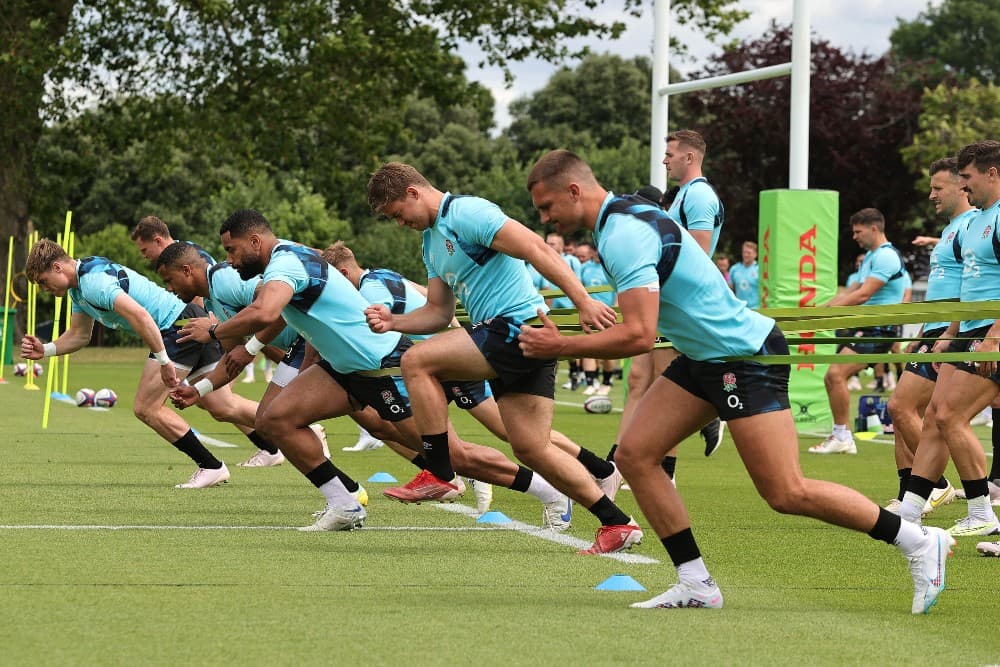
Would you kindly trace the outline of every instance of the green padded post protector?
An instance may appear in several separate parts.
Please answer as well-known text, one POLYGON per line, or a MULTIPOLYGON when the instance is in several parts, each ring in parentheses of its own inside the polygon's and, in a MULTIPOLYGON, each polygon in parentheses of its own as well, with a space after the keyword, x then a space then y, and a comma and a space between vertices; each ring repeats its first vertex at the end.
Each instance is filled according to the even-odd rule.
MULTIPOLYGON (((838 282, 837 262, 839 195, 836 191, 814 190, 767 190, 760 193, 759 216, 759 280, 762 308, 789 307, 806 307, 824 304, 835 296, 838 282)), ((832 418, 823 380, 827 365, 802 363, 791 366, 789 392, 792 413, 798 431, 825 431, 832 427, 832 418)), ((834 346, 805 343, 789 347, 792 354, 818 354, 835 352, 834 346)), ((815 335, 817 342, 833 332, 822 332, 815 335)))

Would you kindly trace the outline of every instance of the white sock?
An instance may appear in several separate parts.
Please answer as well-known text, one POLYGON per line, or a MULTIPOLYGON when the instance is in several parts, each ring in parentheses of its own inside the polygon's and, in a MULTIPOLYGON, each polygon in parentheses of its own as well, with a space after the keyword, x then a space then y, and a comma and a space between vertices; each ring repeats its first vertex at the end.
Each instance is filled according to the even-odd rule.
POLYGON ((852 438, 852 434, 846 425, 840 424, 834 424, 833 430, 833 434, 835 438, 842 441, 852 438))
POLYGON ((696 559, 682 563, 677 568, 678 574, 678 578, 683 581, 703 583, 711 578, 703 559, 700 557, 696 559))
POLYGON ((563 494, 554 487, 537 472, 533 472, 529 486, 526 493, 534 496, 544 503, 556 500, 563 494))
POLYGON ((359 429, 361 438, 365 439, 366 438, 372 438, 371 434, 363 427, 359 425, 358 427, 359 429))
POLYGON ((970 517, 982 521, 998 521, 991 504, 989 494, 968 499, 968 513, 970 517))
POLYGON ((323 493, 328 505, 353 505, 356 501, 343 484, 340 479, 336 477, 317 488, 323 493))
POLYGON ((907 491, 904 495, 899 512, 900 517, 906 521, 921 525, 922 510, 927 500, 913 492, 907 491))
POLYGON ((912 557, 925 545, 928 538, 926 532, 922 527, 908 521, 902 521, 898 534, 894 540, 894 544, 908 557, 912 557))

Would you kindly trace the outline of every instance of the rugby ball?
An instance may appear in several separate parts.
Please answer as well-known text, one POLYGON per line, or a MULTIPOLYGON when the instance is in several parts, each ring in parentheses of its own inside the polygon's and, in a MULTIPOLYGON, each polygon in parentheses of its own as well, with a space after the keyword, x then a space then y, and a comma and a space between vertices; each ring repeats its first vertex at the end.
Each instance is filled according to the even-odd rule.
POLYGON ((90 407, 94 406, 95 394, 94 390, 87 388, 82 388, 76 392, 75 399, 77 406, 82 407, 90 407))
MULTIPOLYGON (((28 364, 21 362, 14 365, 14 373, 16 376, 23 377, 27 375, 28 364)), ((34 362, 33 368, 35 377, 41 376, 43 371, 43 365, 34 362)))
POLYGON ((95 406, 108 408, 113 407, 117 402, 118 398, 115 392, 108 388, 102 388, 95 393, 93 400, 95 406))
POLYGON ((596 414, 606 414, 612 411, 613 407, 613 402, 608 396, 598 395, 594 395, 587 398, 583 405, 584 410, 589 413, 596 414))

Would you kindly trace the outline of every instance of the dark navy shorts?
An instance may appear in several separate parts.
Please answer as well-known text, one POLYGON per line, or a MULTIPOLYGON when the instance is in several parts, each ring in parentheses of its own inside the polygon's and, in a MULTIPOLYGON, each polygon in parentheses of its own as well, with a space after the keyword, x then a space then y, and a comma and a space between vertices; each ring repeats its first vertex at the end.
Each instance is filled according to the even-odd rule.
MULTIPOLYGON (((971 340, 953 340, 949 346, 948 352, 975 352, 984 337, 992 326, 988 325, 960 333, 959 336, 964 339, 973 339, 971 340)), ((973 363, 967 362, 946 362, 952 365, 958 370, 973 374, 978 375, 978 369, 973 363)), ((1000 384, 1000 372, 991 375, 987 378, 996 384, 1000 384)))
POLYGON ((499 377, 489 380, 494 396, 498 399, 506 393, 521 393, 553 399, 555 394, 555 386, 556 360, 526 358, 520 348, 518 338, 521 326, 509 317, 497 317, 466 329, 474 342, 499 377))
MULTIPOLYGON (((781 410, 789 409, 788 384, 790 367, 786 365, 761 364, 750 361, 720 362, 709 362, 695 361, 681 354, 670 365, 662 375, 686 391, 712 404, 721 419, 726 421, 781 410)), ((756 355, 789 355, 789 348, 781 331, 775 326, 756 355)))
POLYGON ((454 402, 457 407, 466 410, 471 410, 493 395, 486 381, 448 381, 441 383, 448 401, 454 402))
MULTIPOLYGON (((904 368, 904 372, 908 372, 913 373, 932 382, 937 382, 938 372, 933 367, 933 362, 908 362, 904 368)), ((946 329, 942 327, 925 331, 919 341, 915 352, 919 354, 929 353, 940 336, 946 329)))
MULTIPOLYGON (((399 422, 412 416, 408 394, 401 375, 366 375, 364 371, 348 373, 337 372, 325 359, 318 362, 318 366, 327 372, 346 391, 353 401, 362 406, 370 406, 376 410, 380 417, 390 422, 399 422)), ((400 342, 392 352, 382 359, 381 369, 398 369, 401 356, 405 350, 412 346, 412 342, 407 336, 402 336, 400 342)))
POLYGON ((893 345, 893 342, 865 342, 863 338, 898 337, 902 331, 898 325, 848 329, 844 331, 844 335, 859 338, 858 343, 842 344, 838 345, 837 353, 846 348, 860 354, 876 354, 889 352, 893 345))
MULTIPOLYGON (((183 370, 190 371, 192 377, 206 373, 213 369, 224 353, 219 343, 213 340, 208 343, 201 343, 191 340, 182 343, 178 343, 179 332, 183 325, 176 324, 160 332, 168 356, 174 365, 183 370)), ((178 317, 178 321, 209 316, 204 309, 194 304, 187 304, 178 317)), ((149 358, 154 359, 154 355, 150 353, 149 358)))

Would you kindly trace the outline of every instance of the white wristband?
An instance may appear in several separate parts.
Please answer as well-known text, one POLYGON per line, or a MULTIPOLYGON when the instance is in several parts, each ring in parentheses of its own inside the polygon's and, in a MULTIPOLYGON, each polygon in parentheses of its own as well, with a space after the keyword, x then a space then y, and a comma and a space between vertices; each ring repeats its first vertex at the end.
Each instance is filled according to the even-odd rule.
POLYGON ((153 353, 153 356, 160 365, 164 366, 170 363, 170 359, 165 349, 158 352, 153 353))
POLYGON ((58 354, 56 346, 54 342, 50 342, 43 345, 43 357, 55 356, 58 354))
POLYGON ((212 382, 207 378, 203 378, 195 383, 193 386, 198 391, 199 395, 203 397, 207 394, 214 390, 214 386, 212 382))
POLYGON ((251 356, 256 356, 264 348, 266 344, 258 340, 255 335, 246 342, 244 346, 247 351, 251 356))

